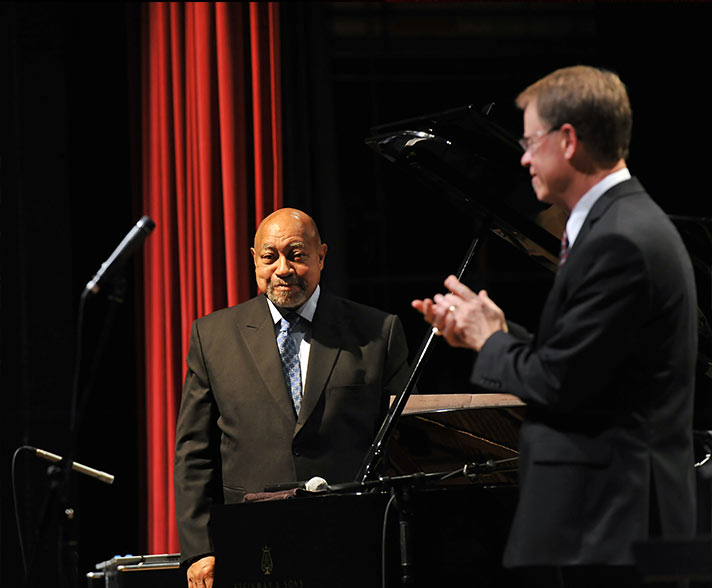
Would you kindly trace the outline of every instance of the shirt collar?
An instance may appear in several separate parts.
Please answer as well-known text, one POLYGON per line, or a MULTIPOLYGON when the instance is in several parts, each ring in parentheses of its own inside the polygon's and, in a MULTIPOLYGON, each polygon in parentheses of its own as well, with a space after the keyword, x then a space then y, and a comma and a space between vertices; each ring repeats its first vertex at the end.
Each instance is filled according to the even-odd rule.
MULTIPOLYGON (((303 318, 311 323, 313 319, 320 294, 320 285, 317 285, 316 289, 307 301, 302 305, 293 311, 300 315, 303 318)), ((280 322, 283 316, 275 305, 267 297, 268 306, 274 323, 276 324, 280 322)))
POLYGON ((631 174, 627 168, 623 168, 608 175, 601 180, 585 193, 577 203, 572 210, 566 225, 566 234, 568 239, 569 247, 572 246, 581 229, 586 218, 591 209, 598 199, 607 191, 614 186, 624 181, 631 179, 631 174))

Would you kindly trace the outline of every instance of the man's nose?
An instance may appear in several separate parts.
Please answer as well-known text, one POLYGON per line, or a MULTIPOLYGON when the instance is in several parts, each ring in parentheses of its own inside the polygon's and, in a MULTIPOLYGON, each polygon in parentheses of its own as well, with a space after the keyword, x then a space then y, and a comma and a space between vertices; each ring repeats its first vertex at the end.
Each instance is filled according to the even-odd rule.
POLYGON ((525 167, 529 166, 531 162, 531 158, 529 149, 527 149, 522 155, 520 162, 523 167, 525 167))
POLYGON ((290 273, 292 269, 291 265, 286 257, 287 256, 279 256, 278 265, 276 271, 277 275, 285 275, 290 273))

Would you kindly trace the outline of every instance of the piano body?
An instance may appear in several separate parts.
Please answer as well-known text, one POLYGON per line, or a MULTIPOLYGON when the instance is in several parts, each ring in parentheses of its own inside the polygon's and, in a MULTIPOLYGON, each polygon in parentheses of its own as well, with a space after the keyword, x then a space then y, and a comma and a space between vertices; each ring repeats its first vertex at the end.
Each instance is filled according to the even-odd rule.
POLYGON ((303 588, 401 586, 406 573, 412 586, 475 585, 483 587, 514 586, 514 579, 499 563, 516 501, 515 466, 503 471, 472 472, 472 481, 460 473, 468 461, 516 457, 517 432, 523 409, 522 403, 512 396, 500 394, 467 395, 412 395, 388 444, 388 463, 383 474, 392 481, 353 491, 296 494, 295 498, 218 506, 214 508, 211 529, 217 557, 216 588, 298 587, 303 588), (403 472, 431 474, 442 470, 459 474, 443 481, 407 476, 403 472))
MULTIPOLYGON (((516 500, 516 464, 518 432, 524 408, 513 396, 484 394, 464 395, 411 395, 415 382, 392 401, 391 408, 356 481, 337 491, 279 500, 214 507, 211 529, 217 556, 216 588, 316 587, 477 585, 481 587, 518 585, 499 564, 516 500)), ((486 113, 468 106, 374 128, 365 143, 393 164, 430 185, 434 192, 479 221, 482 233, 495 233, 545 268, 555 271, 566 216, 563 211, 538 202, 532 193, 528 173, 518 164, 522 152, 514 136, 494 123, 486 113)), ((691 236, 701 292, 701 324, 710 320, 711 225, 704 219, 680 219, 681 234, 691 236), (709 239, 700 245, 700 234, 709 239)), ((706 409, 695 425, 712 428, 710 405, 710 328, 701 332, 700 368, 704 385, 701 401, 706 409)), ((427 336, 415 362, 425 355, 429 345, 427 336)))

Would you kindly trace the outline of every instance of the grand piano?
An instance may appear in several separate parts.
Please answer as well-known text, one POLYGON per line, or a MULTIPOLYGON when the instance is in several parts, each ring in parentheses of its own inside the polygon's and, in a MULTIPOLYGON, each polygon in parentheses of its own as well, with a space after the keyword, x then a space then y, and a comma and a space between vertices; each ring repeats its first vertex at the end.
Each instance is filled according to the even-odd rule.
MULTIPOLYGON (((279 588, 475 585, 481 587, 516 586, 518 581, 499 565, 516 499, 516 467, 518 432, 525 407, 513 396, 485 394, 434 395, 412 394, 435 342, 430 333, 417 352, 410 381, 401 394, 393 398, 390 409, 355 481, 317 492, 295 489, 286 500, 268 500, 214 507, 211 529, 217 557, 216 588, 279 588)), ((532 195, 528 174, 519 165, 521 150, 515 137, 493 121, 488 107, 481 110, 470 105, 374 128, 365 142, 372 150, 408 174, 415 174, 437 194, 477 220, 481 233, 495 234, 531 258, 533 262, 554 272, 566 216, 561 210, 539 203, 532 195)), ((696 427, 711 429, 710 388, 712 345, 709 326, 712 236, 708 219, 675 219, 694 259, 701 296, 699 377, 701 389, 696 427)), ((480 234, 476 235, 460 269, 460 275, 477 253, 480 234)))

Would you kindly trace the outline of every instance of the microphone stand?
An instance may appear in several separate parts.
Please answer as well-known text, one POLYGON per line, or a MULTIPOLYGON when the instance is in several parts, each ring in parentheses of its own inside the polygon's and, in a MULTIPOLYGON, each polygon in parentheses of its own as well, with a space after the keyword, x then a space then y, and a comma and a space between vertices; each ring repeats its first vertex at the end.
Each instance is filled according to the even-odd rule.
MULTIPOLYGON (((32 563, 34 563, 35 551, 41 537, 50 526, 50 522, 57 513, 64 516, 64 524, 60 527, 61 533, 58 543, 62 548, 58 553, 59 557, 64 558, 67 553, 70 565, 63 566, 72 570, 76 567, 70 564, 74 561, 71 554, 76 550, 69 550, 64 548, 64 539, 71 541, 73 534, 72 529, 66 529, 73 526, 74 510, 67 505, 66 496, 64 485, 66 481, 64 467, 68 464, 71 469, 89 477, 93 477, 107 484, 112 484, 115 476, 76 462, 72 462, 60 456, 41 449, 25 445, 17 449, 16 454, 23 450, 29 451, 36 456, 55 463, 47 468, 47 474, 50 481, 50 491, 41 510, 40 522, 34 537, 35 547, 30 554, 32 563), (59 503, 59 508, 52 508, 55 502, 59 503)), ((29 570, 25 554, 20 521, 17 517, 18 533, 24 574, 26 579, 25 585, 30 585, 29 570)), ((18 512, 18 506, 14 475, 14 457, 13 460, 13 493, 15 509, 18 512)))
POLYGON ((391 493, 395 500, 396 507, 399 513, 399 534, 400 556, 401 584, 404 586, 411 586, 415 584, 416 572, 415 563, 413 555, 414 518, 414 512, 412 506, 412 495, 415 485, 403 485, 398 487, 392 486, 391 493))
POLYGON ((51 489, 50 496, 55 495, 58 500, 57 507, 60 518, 58 540, 58 558, 60 585, 69 588, 79 588, 79 542, 76 530, 76 489, 70 485, 70 479, 78 444, 78 426, 82 421, 91 393, 100 362, 106 348, 119 306, 123 303, 126 289, 126 279, 122 274, 118 274, 111 279, 107 298, 108 306, 95 350, 85 380, 82 384, 81 369, 84 352, 82 344, 85 302, 92 290, 85 289, 82 296, 77 336, 78 340, 76 361, 70 413, 70 446, 66 456, 57 465, 48 467, 51 489))
POLYGON ((86 303, 93 291, 85 289, 81 295, 77 323, 77 341, 70 413, 69 446, 65 456, 57 463, 48 467, 47 471, 49 492, 44 504, 25 580, 25 585, 31 588, 34 557, 42 538, 53 525, 57 527, 57 564, 58 585, 62 588, 79 588, 79 543, 76 530, 76 489, 70 485, 72 468, 85 474, 92 475, 77 468, 74 459, 77 449, 78 426, 81 422, 90 396, 101 358, 108 342, 119 306, 123 303, 126 289, 126 278, 122 275, 118 274, 109 281, 110 288, 107 295, 108 307, 95 349, 85 378, 82 378, 82 366, 84 357, 83 334, 86 303))
MULTIPOLYGON (((77 449, 78 425, 86 407, 102 353, 108 341, 109 334, 119 304, 123 303, 126 286, 125 279, 120 271, 129 257, 140 247, 156 226, 149 216, 143 216, 131 229, 85 287, 81 295, 77 320, 77 341, 70 411, 69 446, 65 458, 61 460, 58 466, 51 466, 48 470, 50 488, 39 532, 40 537, 50 518, 49 514, 57 502, 64 513, 58 531, 58 559, 60 588, 78 588, 78 564, 77 541, 73 531, 75 510, 70 504, 68 487, 77 449), (105 282, 111 287, 108 297, 109 306, 85 383, 82 383, 83 337, 84 313, 87 300, 103 288, 105 282)), ((25 575, 25 585, 30 586, 30 571, 25 575)))
MULTIPOLYGON (((418 489, 427 486, 429 482, 438 482, 463 476, 473 482, 483 474, 510 469, 518 463, 518 457, 498 460, 488 460, 480 463, 474 462, 466 464, 461 468, 452 471, 424 473, 420 472, 406 475, 386 477, 382 476, 376 479, 343 483, 328 486, 328 493, 348 493, 375 490, 384 490, 388 489, 399 513, 398 523, 400 558, 400 573, 401 585, 406 587, 415 585, 417 568, 414 556, 415 514, 413 507, 414 492, 418 489)), ((385 566, 385 558, 381 565, 385 566)))
MULTIPOLYGON (((427 332, 414 361, 409 378, 404 388, 391 405, 387 414, 361 466, 356 478, 356 482, 336 485, 342 487, 351 486, 351 489, 362 489, 387 484, 391 484, 391 493, 399 512, 399 527, 401 582, 403 586, 412 586, 416 579, 412 545, 414 518, 411 504, 413 488, 427 479, 445 475, 452 476, 453 472, 447 473, 425 474, 421 473, 401 477, 372 479, 383 459, 387 442, 390 438, 411 394, 414 389, 433 350, 437 331, 433 328, 427 332)), ((459 281, 480 249, 481 237, 489 223, 486 219, 480 227, 471 243, 456 275, 459 281)))

